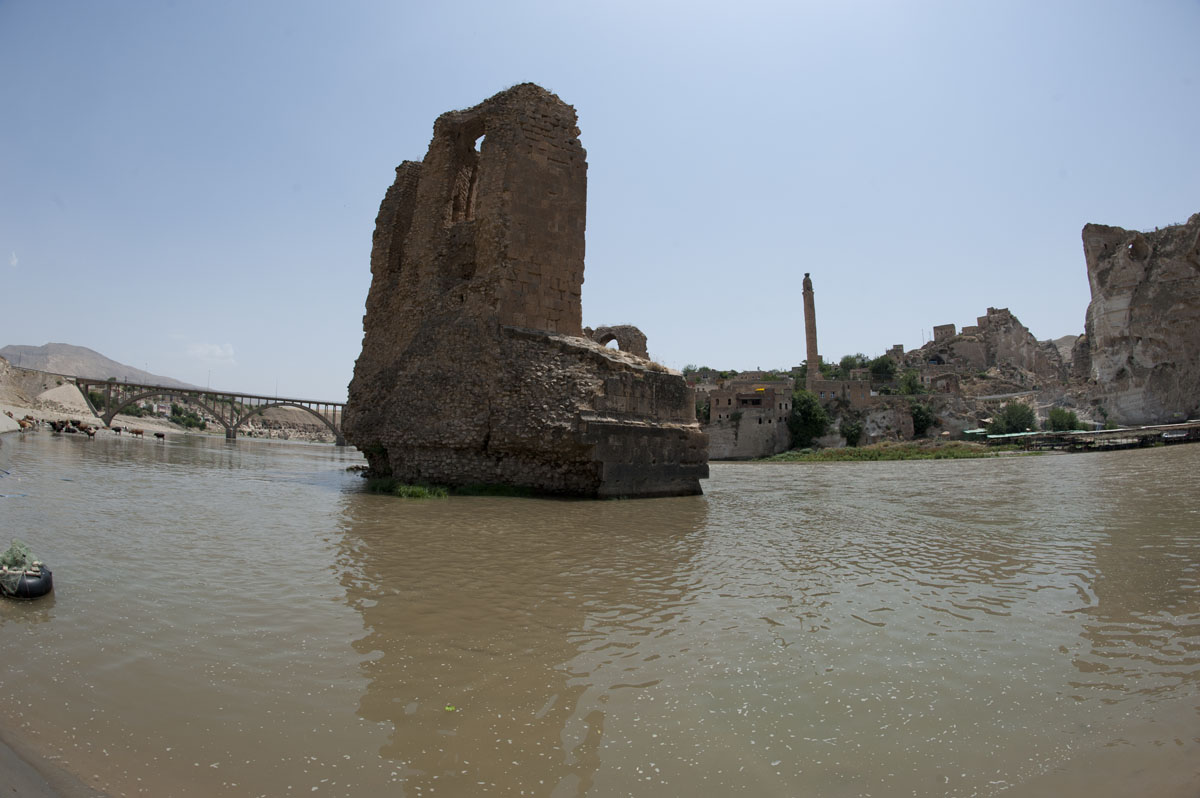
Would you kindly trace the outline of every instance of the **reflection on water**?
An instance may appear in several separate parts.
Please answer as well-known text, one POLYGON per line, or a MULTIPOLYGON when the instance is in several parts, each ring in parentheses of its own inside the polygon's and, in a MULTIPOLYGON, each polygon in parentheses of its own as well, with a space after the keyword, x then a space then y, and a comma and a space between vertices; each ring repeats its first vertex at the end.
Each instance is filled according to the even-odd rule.
POLYGON ((369 633, 355 643, 370 682, 359 706, 363 717, 389 724, 392 734, 380 754, 403 763, 408 784, 417 792, 438 786, 460 795, 524 784, 537 794, 560 784, 574 793, 586 791, 595 777, 604 729, 603 695, 593 707, 584 699, 592 685, 605 684, 607 689, 641 689, 656 683, 630 684, 626 674, 642 665, 637 651, 640 638, 678 634, 676 623, 688 599, 689 565, 706 508, 702 498, 690 497, 653 502, 590 503, 477 498, 417 504, 399 513, 393 499, 367 497, 349 512, 344 540, 348 601, 361 612, 369 633))
POLYGON ((1200 675, 1200 570, 1196 551, 1200 511, 1193 501, 1196 490, 1195 461, 1179 463, 1192 473, 1163 474, 1155 461, 1144 456, 1129 459, 1129 469, 1120 479, 1108 474, 1102 491, 1111 495, 1103 534, 1094 547, 1095 571, 1090 586, 1092 601, 1077 610, 1087 647, 1077 653, 1074 663, 1081 673, 1074 684, 1080 696, 1096 696, 1112 704, 1133 693, 1148 701, 1171 700, 1182 692, 1195 692, 1200 675))
POLYGON ((0 605, 0 642, 7 653, 0 688, 25 698, 0 708, 0 723, 102 789, 130 794, 679 795, 1055 795, 1196 794, 1200 753, 1200 508, 1195 507, 1200 447, 987 461, 814 465, 716 464, 703 497, 601 503, 486 498, 404 501, 358 493, 354 453, 327 447, 184 438, 161 444, 113 439, 88 442, 45 435, 0 440, 0 524, 30 541, 55 569, 57 592, 51 601, 0 605))

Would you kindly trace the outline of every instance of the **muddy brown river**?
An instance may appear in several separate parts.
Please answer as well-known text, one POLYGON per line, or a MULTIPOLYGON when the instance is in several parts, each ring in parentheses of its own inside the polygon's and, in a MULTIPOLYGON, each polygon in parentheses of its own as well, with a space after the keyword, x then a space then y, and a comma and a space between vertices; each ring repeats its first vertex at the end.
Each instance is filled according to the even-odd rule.
POLYGON ((0 437, 0 534, 25 539, 54 570, 56 591, 40 602, 0 602, 0 730, 83 782, 112 795, 261 796, 1102 796, 1200 795, 1200 445, 1100 454, 964 461, 801 465, 714 464, 703 497, 596 502, 470 497, 415 501, 363 494, 354 451, 327 446, 178 436, 161 443, 100 434, 94 442, 42 432, 0 437))

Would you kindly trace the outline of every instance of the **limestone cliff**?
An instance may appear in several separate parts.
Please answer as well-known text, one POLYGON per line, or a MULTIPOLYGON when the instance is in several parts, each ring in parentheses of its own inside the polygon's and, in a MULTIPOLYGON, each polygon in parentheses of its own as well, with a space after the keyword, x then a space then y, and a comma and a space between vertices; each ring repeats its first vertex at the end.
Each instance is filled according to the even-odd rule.
POLYGON ((1145 233, 1096 224, 1085 225, 1082 236, 1092 298, 1086 316, 1086 350, 1083 359, 1093 384, 1094 397, 1113 419, 1125 424, 1148 424, 1181 420, 1200 414, 1200 214, 1196 213, 1184 224, 1145 233))
POLYGON ((695 419, 693 394, 681 376, 634 353, 609 349, 584 336, 581 322, 587 166, 573 108, 538 86, 523 83, 466 110, 444 114, 435 122, 433 139, 423 162, 403 162, 379 209, 371 258, 372 282, 367 299, 362 353, 357 361, 344 417, 344 435, 367 455, 371 472, 417 483, 515 485, 553 493, 587 496, 655 496, 700 493, 699 479, 708 476, 706 438, 695 419))

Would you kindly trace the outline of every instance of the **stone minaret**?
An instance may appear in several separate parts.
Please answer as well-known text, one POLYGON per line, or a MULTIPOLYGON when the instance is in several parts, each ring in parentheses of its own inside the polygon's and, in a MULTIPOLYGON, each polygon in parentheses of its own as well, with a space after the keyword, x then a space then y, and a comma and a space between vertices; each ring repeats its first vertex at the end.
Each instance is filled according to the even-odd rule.
POLYGON ((803 302, 805 322, 807 353, 807 369, 806 384, 811 384, 812 381, 821 379, 820 366, 820 357, 818 353, 814 296, 812 282, 809 273, 805 273, 803 281, 803 302))

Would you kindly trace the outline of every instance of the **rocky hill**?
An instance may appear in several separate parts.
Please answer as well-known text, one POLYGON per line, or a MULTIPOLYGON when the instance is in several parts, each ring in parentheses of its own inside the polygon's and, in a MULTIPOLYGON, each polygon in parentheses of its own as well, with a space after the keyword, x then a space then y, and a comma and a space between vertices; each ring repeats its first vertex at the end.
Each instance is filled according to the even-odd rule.
POLYGON ((1052 340, 1040 342, 1043 346, 1049 344, 1053 346, 1058 351, 1061 362, 1069 368, 1072 361, 1073 353, 1073 348, 1080 335, 1067 335, 1052 340))
POLYGON ((113 360, 89 348, 61 343, 48 343, 41 346, 11 345, 0 348, 0 357, 4 357, 14 366, 65 375, 103 379, 114 378, 118 380, 181 388, 195 388, 199 387, 172 378, 154 374, 113 360))

